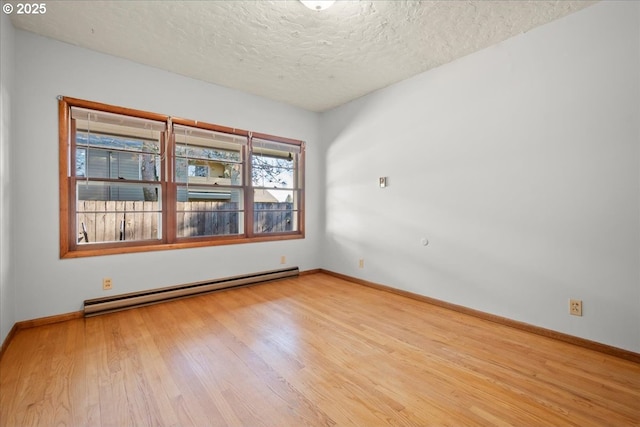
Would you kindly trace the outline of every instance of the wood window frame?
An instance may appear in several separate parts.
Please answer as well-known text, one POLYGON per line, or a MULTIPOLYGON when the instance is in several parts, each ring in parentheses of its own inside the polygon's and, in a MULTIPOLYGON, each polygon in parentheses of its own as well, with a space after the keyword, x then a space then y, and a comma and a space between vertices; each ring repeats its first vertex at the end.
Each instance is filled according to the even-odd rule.
POLYGON ((68 97, 58 97, 59 126, 59 224, 59 242, 60 258, 72 258, 202 247, 235 244, 301 239, 305 238, 305 145, 303 141, 261 133, 259 133, 160 114, 68 97), (161 142, 161 175, 159 183, 162 191, 162 238, 156 241, 143 240, 137 241, 78 244, 76 218, 76 181, 81 178, 75 176, 75 142, 70 139, 76 134, 71 117, 71 107, 83 108, 102 112, 111 113, 167 123, 161 142), (188 237, 177 238, 177 184, 175 174, 175 139, 172 132, 174 124, 246 137, 249 141, 243 148, 243 176, 242 186, 244 197, 244 233, 236 235, 188 237), (299 176, 299 193, 298 227, 296 231, 273 233, 255 233, 253 225, 253 190, 251 178, 251 141, 252 137, 298 146, 300 151, 297 165, 299 176))

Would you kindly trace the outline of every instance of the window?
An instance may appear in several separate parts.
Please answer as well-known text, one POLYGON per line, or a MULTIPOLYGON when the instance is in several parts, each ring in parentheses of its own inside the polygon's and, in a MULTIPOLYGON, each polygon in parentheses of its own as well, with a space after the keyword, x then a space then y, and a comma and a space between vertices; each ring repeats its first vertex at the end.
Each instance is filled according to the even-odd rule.
POLYGON ((60 123, 60 243, 61 257, 73 257, 298 238, 304 238, 304 142, 160 115, 69 98, 61 98, 59 103, 60 123))
POLYGON ((159 241, 162 237, 162 203, 163 195, 159 174, 161 161, 160 150, 163 135, 164 123, 80 108, 72 106, 71 115, 74 131, 74 147, 72 156, 75 175, 72 180, 75 198, 75 212, 74 221, 78 226, 78 244, 154 240, 159 241))
POLYGON ((261 139, 253 139, 251 163, 253 195, 254 219, 253 224, 255 233, 284 232, 297 231, 301 196, 301 186, 299 169, 297 165, 299 164, 300 147, 261 139))
POLYGON ((203 236, 240 235, 244 234, 244 187, 243 166, 248 138, 191 127, 176 125, 174 129, 175 151, 175 170, 177 193, 176 209, 177 215, 177 237, 182 238, 203 236))

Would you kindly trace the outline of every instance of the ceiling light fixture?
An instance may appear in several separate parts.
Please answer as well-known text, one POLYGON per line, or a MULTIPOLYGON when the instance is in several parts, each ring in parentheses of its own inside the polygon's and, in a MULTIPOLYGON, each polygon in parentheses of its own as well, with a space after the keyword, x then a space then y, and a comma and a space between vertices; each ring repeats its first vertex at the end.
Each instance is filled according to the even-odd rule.
POLYGON ((312 10, 319 11, 327 9, 335 3, 335 0, 320 0, 314 1, 304 0, 300 0, 300 2, 308 8, 312 10))

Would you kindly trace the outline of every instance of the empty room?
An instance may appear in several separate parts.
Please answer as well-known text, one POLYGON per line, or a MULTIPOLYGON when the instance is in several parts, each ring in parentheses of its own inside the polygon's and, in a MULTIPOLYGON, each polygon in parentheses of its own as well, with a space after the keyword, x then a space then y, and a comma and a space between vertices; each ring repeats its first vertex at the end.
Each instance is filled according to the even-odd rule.
POLYGON ((475 426, 640 426, 640 2, 511 0, 357 1, 70 1, 52 0, 40 2, 3 1, 0 22, 0 426, 475 426))

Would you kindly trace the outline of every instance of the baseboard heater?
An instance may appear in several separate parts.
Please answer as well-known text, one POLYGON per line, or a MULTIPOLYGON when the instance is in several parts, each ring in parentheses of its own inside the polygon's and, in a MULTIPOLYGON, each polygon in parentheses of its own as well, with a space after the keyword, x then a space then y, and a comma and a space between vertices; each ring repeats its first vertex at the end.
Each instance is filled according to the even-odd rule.
POLYGON ((254 273, 245 275, 205 281, 169 287, 94 299, 84 300, 84 316, 89 317, 142 306, 173 300, 216 291, 262 283, 285 278, 299 276, 299 267, 293 267, 284 269, 254 273))

